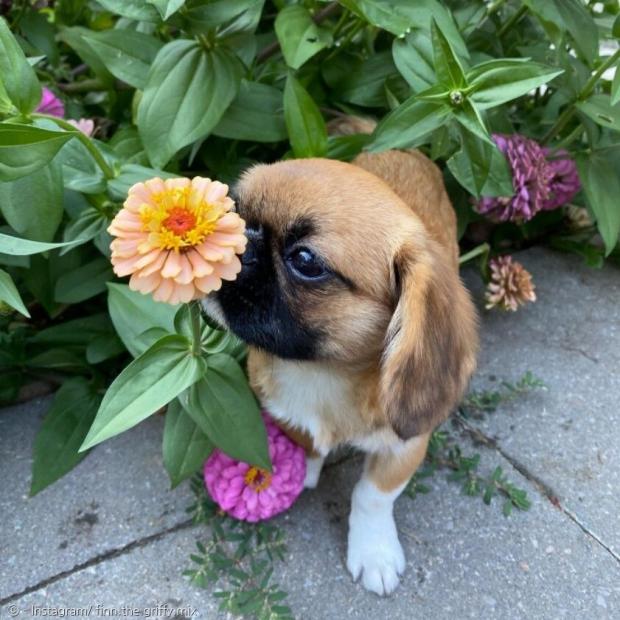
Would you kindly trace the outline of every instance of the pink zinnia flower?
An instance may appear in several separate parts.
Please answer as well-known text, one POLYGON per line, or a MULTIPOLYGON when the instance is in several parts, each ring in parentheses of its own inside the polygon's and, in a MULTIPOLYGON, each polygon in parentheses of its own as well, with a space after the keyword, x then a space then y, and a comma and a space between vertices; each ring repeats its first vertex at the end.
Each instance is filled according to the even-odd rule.
POLYGON ((514 194, 508 197, 482 197, 477 204, 478 212, 487 215, 492 219, 498 221, 506 221, 521 222, 529 220, 537 213, 544 208, 551 192, 550 186, 554 173, 545 156, 544 149, 533 140, 518 134, 508 135, 494 134, 493 137, 500 151, 505 154, 512 172, 514 194))
POLYGON ((244 220, 230 209, 235 205, 227 195, 228 186, 208 178, 196 177, 191 180, 186 178, 161 179, 155 178, 132 186, 122 209, 118 212, 107 231, 115 237, 111 244, 111 261, 117 276, 131 275, 129 287, 144 294, 152 293, 154 300, 173 304, 190 302, 220 288, 223 280, 235 280, 242 267, 238 255, 243 254, 247 242, 244 220))
POLYGON ((81 132, 88 137, 90 137, 93 135, 95 128, 95 122, 91 119, 82 118, 78 120, 72 119, 68 119, 67 123, 68 122, 81 132))
POLYGON ((550 195, 543 205, 543 209, 547 210, 551 210, 567 204, 578 193, 581 188, 581 184, 575 163, 566 151, 560 150, 552 154, 549 149, 543 149, 552 173, 550 184, 550 195))
POLYGON ((40 102, 35 111, 43 114, 47 114, 61 118, 64 118, 64 106, 61 100, 47 87, 42 87, 42 97, 40 102))
POLYGON ((234 518, 251 522, 268 519, 288 509, 302 492, 306 469, 304 449, 292 441, 271 419, 267 414, 263 413, 268 436, 269 451, 273 469, 272 473, 231 458, 216 448, 204 465, 204 478, 206 487, 213 500, 219 505, 221 509, 234 518))

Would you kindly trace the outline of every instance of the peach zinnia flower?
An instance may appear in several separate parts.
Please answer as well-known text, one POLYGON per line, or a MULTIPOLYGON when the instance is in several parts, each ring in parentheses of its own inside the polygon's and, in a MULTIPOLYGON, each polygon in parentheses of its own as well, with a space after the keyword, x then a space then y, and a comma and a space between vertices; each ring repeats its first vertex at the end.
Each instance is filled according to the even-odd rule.
POLYGON ((186 178, 163 179, 157 178, 131 186, 123 207, 111 223, 108 232, 116 237, 111 244, 113 268, 118 276, 131 275, 129 287, 144 294, 152 293, 154 299, 172 304, 189 302, 221 287, 222 280, 234 280, 241 269, 241 264, 237 255, 244 252, 247 240, 244 234, 245 223, 238 214, 230 211, 234 204, 227 194, 229 186, 206 178, 196 177, 190 181, 186 178))

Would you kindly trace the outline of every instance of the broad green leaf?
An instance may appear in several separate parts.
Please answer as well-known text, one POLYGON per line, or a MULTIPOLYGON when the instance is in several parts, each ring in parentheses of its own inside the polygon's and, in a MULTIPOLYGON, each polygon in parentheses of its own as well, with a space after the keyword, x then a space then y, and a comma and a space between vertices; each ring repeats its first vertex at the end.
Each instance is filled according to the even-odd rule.
POLYGON ((327 132, 324 120, 318 107, 309 94, 293 74, 289 73, 286 82, 284 93, 284 116, 289 138, 295 157, 301 158, 310 157, 320 157, 325 155, 327 150, 327 132))
POLYGON ((94 418, 101 399, 88 381, 81 377, 68 379, 56 393, 35 440, 33 455, 33 464, 30 496, 34 495, 60 478, 78 464, 85 455, 77 452, 94 418))
POLYGON ((113 29, 100 32, 92 32, 84 37, 88 43, 112 75, 119 79, 136 88, 142 89, 146 86, 147 76, 150 66, 163 45, 161 41, 154 37, 140 32, 133 32, 129 34, 124 30, 113 29))
POLYGON ((233 458, 270 470, 271 466, 267 444, 267 436, 259 407, 240 366, 233 358, 225 354, 215 354, 208 357, 208 369, 205 375, 180 397, 180 401, 186 411, 215 445, 233 458))
POLYGON ((160 16, 156 8, 143 0, 98 0, 96 2, 111 12, 133 20, 140 21, 154 22, 156 23, 160 21, 160 16))
POLYGON ((0 301, 4 302, 25 316, 30 318, 30 315, 22 300, 20 295, 10 275, 4 270, 0 269, 0 301))
POLYGON ((466 130, 461 130, 461 150, 448 160, 447 165, 449 169, 460 184, 475 197, 486 196, 510 196, 514 193, 511 173, 506 159, 496 146, 466 130))
POLYGON ((63 241, 75 244, 73 245, 64 247, 60 252, 61 255, 69 251, 78 244, 86 243, 94 238, 108 227, 109 221, 100 211, 93 207, 89 207, 80 212, 78 217, 70 222, 64 227, 63 234, 63 241))
POLYGON ((138 357, 154 343, 154 339, 144 334, 151 328, 158 327, 170 333, 174 332, 174 317, 178 309, 177 306, 156 302, 149 296, 133 291, 126 285, 114 283, 108 283, 108 307, 111 318, 117 333, 129 351, 134 357, 138 357))
POLYGON ((464 99, 462 103, 453 107, 453 114, 457 121, 469 131, 488 143, 493 146, 496 146, 491 137, 485 122, 476 106, 467 99, 464 99))
MULTIPOLYGON (((58 34, 59 39, 63 41, 77 53, 80 57, 104 83, 108 87, 112 88, 114 81, 113 77, 91 45, 88 39, 92 34, 92 30, 79 26, 75 26, 68 28, 60 28, 58 34)), ((128 32, 127 36, 130 36, 128 32)))
POLYGON ((406 101, 398 108, 383 118, 377 127, 373 135, 373 139, 367 150, 375 152, 393 148, 413 147, 418 144, 419 139, 445 123, 452 113, 451 109, 447 104, 418 101, 414 95, 406 101))
POLYGON ((0 211, 8 223, 18 234, 30 239, 47 242, 53 239, 63 216, 62 189, 63 185, 60 165, 53 161, 30 175, 8 182, 0 183, 0 211))
POLYGON ((55 349, 49 349, 40 354, 28 358, 25 363, 26 366, 32 368, 53 370, 65 372, 83 372, 87 369, 82 357, 63 347, 55 349))
POLYGON ((405 33, 407 28, 412 26, 411 18, 401 12, 397 2, 387 2, 384 0, 339 0, 340 4, 372 24, 397 35, 401 35, 405 33))
POLYGON ((146 0, 148 4, 155 6, 164 21, 166 20, 180 9, 184 5, 186 0, 146 0))
MULTIPOLYGON (((11 32, 5 19, 0 16, 0 80, 7 95, 16 108, 24 115, 31 113, 39 104, 41 97, 41 87, 38 81, 35 71, 28 62, 21 48, 11 32)), ((2 168, 2 161, 0 157, 0 172, 2 168)))
POLYGON ((206 369, 205 361, 191 353, 191 343, 184 337, 177 335, 169 335, 160 339, 122 371, 109 387, 104 397, 96 417, 79 451, 86 450, 134 426, 161 408, 202 377, 206 369))
POLYGON ((114 334, 114 328, 109 318, 105 312, 93 315, 70 320, 44 329, 35 333, 28 341, 35 344, 56 345, 86 346, 90 342, 95 339, 102 336, 109 337, 114 334))
POLYGON ((611 105, 610 97, 607 95, 594 95, 586 101, 576 104, 577 108, 601 126, 620 132, 620 105, 611 105))
POLYGON ((77 132, 59 131, 51 131, 28 125, 22 125, 6 123, 0 123, 0 181, 11 181, 30 174, 41 168, 50 162, 64 144, 75 136, 77 132))
POLYGON ((49 243, 34 241, 23 239, 13 236, 0 233, 0 252, 7 254, 13 254, 19 256, 24 256, 42 253, 57 248, 81 244, 82 240, 77 240, 58 243, 49 243))
POLYGON ((165 423, 163 437, 163 461, 171 481, 172 488, 194 474, 202 467, 214 448, 212 443, 192 418, 181 406, 176 399, 168 405, 165 416, 165 423))
POLYGON ((466 83, 463 68, 451 44, 434 20, 431 26, 431 35, 433 50, 434 65, 437 81, 443 85, 455 89, 461 89, 466 83))
POLYGON ((229 36, 235 33, 253 33, 258 25, 265 0, 215 0, 210 2, 191 5, 184 12, 184 16, 193 27, 199 32, 204 32, 204 30, 217 28, 219 37, 229 36))
POLYGON ((584 189, 587 202, 596 219, 597 226, 605 246, 607 257, 617 244, 620 231, 620 205, 618 201, 620 194, 620 180, 612 162, 604 154, 595 152, 590 154, 579 154, 576 159, 579 176, 584 189))
POLYGON ((92 261, 82 265, 75 270, 62 275, 56 283, 55 292, 55 300, 60 303, 67 303, 69 304, 78 303, 102 293, 106 290, 106 284, 115 277, 114 276, 110 263, 107 258, 99 257, 92 261))
POLYGON ((78 192, 90 194, 101 193, 105 191, 106 187, 106 182, 102 172, 90 152, 80 140, 75 139, 70 141, 63 146, 55 159, 62 165, 63 180, 65 188, 71 190, 78 192))
POLYGON ((89 364, 97 364, 101 362, 117 356, 125 352, 126 349, 121 340, 114 334, 108 334, 98 337, 89 342, 86 349, 86 359, 89 364))
POLYGON ((428 31, 416 29, 403 38, 395 38, 392 45, 392 53, 395 65, 400 73, 416 93, 428 88, 437 82, 433 62, 433 52, 432 43, 428 31))
POLYGON ((314 22, 310 13, 306 8, 300 5, 289 5, 279 12, 275 21, 275 31, 283 54, 288 66, 294 69, 298 69, 310 58, 332 43, 332 35, 328 30, 319 26, 314 22))
POLYGON ((524 59, 504 59, 485 62, 474 67, 467 75, 467 80, 472 91, 468 94, 468 98, 480 109, 494 107, 521 96, 540 86, 549 82, 564 71, 537 63, 529 62, 524 59))
POLYGON ((237 97, 231 104, 218 124, 213 130, 214 135, 234 140, 246 140, 260 142, 277 142, 287 139, 287 133, 283 115, 283 92, 274 87, 259 83, 242 80, 237 97))
POLYGON ((144 92, 138 107, 137 122, 141 137, 152 164, 157 167, 162 167, 184 146, 206 137, 217 124, 237 94, 243 66, 231 51, 220 47, 210 51, 205 50, 196 42, 188 40, 176 40, 167 44, 161 49, 151 67, 144 92))
POLYGON ((598 56, 598 29, 591 15, 580 0, 547 0, 543 2, 539 0, 524 0, 524 4, 536 15, 540 18, 547 30, 552 31, 557 42, 561 40, 566 32, 574 41, 576 50, 590 63, 598 56))
POLYGON ((116 177, 108 182, 108 188, 112 196, 120 200, 124 200, 127 196, 129 189, 136 183, 145 181, 155 177, 159 177, 163 179, 176 177, 179 175, 158 169, 154 169, 136 164, 129 163, 121 165, 119 173, 116 177))
POLYGON ((350 134, 352 135, 329 136, 328 141, 328 148, 327 157, 330 159, 337 159, 343 161, 351 161, 371 142, 371 136, 367 134, 350 134))
POLYGON ((52 65, 57 66, 59 61, 59 53, 57 44, 55 40, 55 27, 47 18, 43 12, 31 11, 25 11, 22 16, 19 22, 19 28, 25 37, 34 47, 38 51, 42 54, 38 59, 32 58, 27 59, 32 66, 34 60, 38 61, 44 58, 52 65))

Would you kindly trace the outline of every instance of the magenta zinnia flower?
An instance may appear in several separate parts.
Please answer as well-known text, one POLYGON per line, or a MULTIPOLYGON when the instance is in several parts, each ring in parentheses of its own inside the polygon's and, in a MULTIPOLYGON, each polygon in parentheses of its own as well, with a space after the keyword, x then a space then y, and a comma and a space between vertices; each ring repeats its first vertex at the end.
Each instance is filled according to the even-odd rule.
POLYGON ((47 87, 43 87, 41 100, 35 111, 40 113, 47 114, 61 118, 64 118, 64 106, 61 100, 47 87))
POLYGON ((551 154, 549 149, 543 149, 552 173, 550 184, 550 194, 543 204, 543 210, 551 210, 566 204, 580 191, 581 185, 576 166, 574 162, 566 151, 560 150, 555 153, 551 154))
POLYGON ((498 221, 506 221, 521 222, 529 220, 538 212, 543 209, 551 193, 550 184, 554 173, 546 158, 543 148, 533 140, 518 134, 508 135, 494 134, 493 137, 499 149, 505 154, 512 172, 514 194, 509 197, 482 197, 477 204, 478 212, 487 215, 492 219, 498 221))
POLYGON ((213 500, 227 513, 234 518, 251 522, 268 519, 286 510, 292 505, 303 489, 306 467, 304 449, 292 441, 271 419, 267 414, 263 413, 268 436, 269 451, 273 469, 273 473, 234 459, 216 448, 204 465, 204 478, 206 487, 213 500))

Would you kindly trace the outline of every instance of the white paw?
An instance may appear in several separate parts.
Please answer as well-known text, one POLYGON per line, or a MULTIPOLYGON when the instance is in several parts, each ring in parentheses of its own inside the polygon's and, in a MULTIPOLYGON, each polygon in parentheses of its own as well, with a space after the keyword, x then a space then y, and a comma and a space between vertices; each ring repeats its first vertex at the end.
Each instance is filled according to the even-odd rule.
POLYGON ((393 531, 379 532, 366 532, 361 528, 351 527, 349 533, 347 560, 347 567, 356 582, 361 575, 361 582, 364 588, 381 596, 389 594, 395 590, 399 583, 399 577, 404 571, 406 563, 404 554, 392 522, 393 531))
POLYGON ((324 460, 324 457, 307 457, 306 462, 306 472, 304 482, 304 488, 313 489, 317 487, 324 460))

